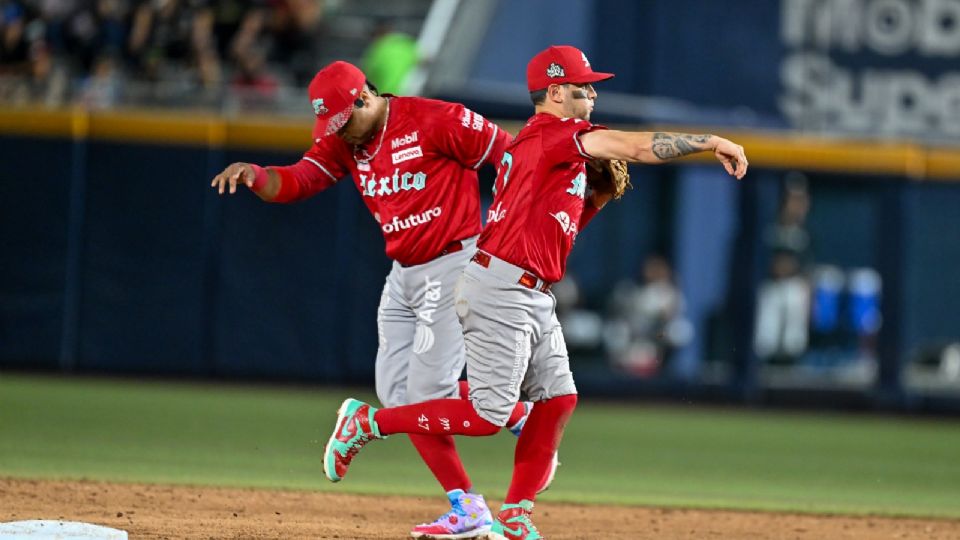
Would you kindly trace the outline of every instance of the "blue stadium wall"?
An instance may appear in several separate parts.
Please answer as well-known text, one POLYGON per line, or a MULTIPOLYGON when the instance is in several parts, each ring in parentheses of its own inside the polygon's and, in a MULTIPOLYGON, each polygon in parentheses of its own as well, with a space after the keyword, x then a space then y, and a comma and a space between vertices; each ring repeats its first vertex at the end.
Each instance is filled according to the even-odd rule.
MULTIPOLYGON (((140 116, 113 115, 81 136, 70 137, 71 112, 13 112, 6 121, 6 134, 0 136, 0 159, 6 165, 0 175, 0 227, 3 249, 0 282, 0 366, 102 372, 205 375, 339 382, 365 382, 371 379, 377 343, 375 312, 390 264, 383 252, 383 237, 350 182, 343 182, 303 203, 266 204, 242 187, 235 196, 219 196, 208 186, 211 178, 233 160, 282 165, 300 160, 296 136, 308 141, 309 127, 281 129, 287 149, 253 148, 276 140, 268 133, 230 147, 204 139, 205 123, 183 117, 175 133, 164 135, 140 116), (170 144, 183 133, 193 133, 194 140, 170 144)), ((614 251, 623 242, 639 248, 612 265, 581 264, 596 293, 603 292, 602 283, 618 275, 632 275, 645 251, 653 249, 658 183, 640 182, 639 191, 649 195, 634 197, 636 214, 627 227, 601 222, 584 235, 588 247, 614 251)), ((494 172, 491 168, 482 174, 487 196, 494 172)))
MULTIPOLYGON (((310 126, 235 122, 161 114, 0 111, 0 241, 0 367, 119 373, 185 375, 349 383, 369 383, 377 344, 375 314, 383 280, 389 269, 380 233, 349 181, 298 204, 267 205, 243 188, 233 197, 218 197, 208 181, 228 163, 239 160, 278 165, 298 160, 310 126)), ((602 307, 612 283, 635 275, 643 258, 653 250, 668 254, 676 264, 698 337, 674 369, 682 385, 668 391, 689 393, 705 360, 719 360, 732 365, 731 392, 750 384, 755 362, 749 353, 753 292, 766 271, 761 229, 774 218, 783 174, 790 170, 807 170, 814 199, 810 224, 818 261, 877 268, 884 277, 880 391, 899 393, 901 367, 919 345, 956 337, 960 328, 959 248, 953 238, 960 229, 960 185, 950 181, 960 155, 941 151, 921 152, 929 178, 909 176, 918 149, 876 148, 811 141, 782 134, 744 132, 732 135, 745 142, 753 157, 750 177, 741 184, 728 179, 708 157, 674 166, 633 168, 635 190, 600 216, 580 236, 569 267, 582 284, 588 306, 602 307), (727 347, 711 351, 709 321, 719 317, 734 335, 727 347)), ((651 388, 575 357, 583 390, 634 394, 651 388)), ((485 171, 481 189, 488 194, 492 171, 485 171)))
POLYGON ((102 372, 185 374, 315 380, 343 382, 369 379, 377 340, 373 317, 388 264, 377 228, 349 184, 338 186, 306 203, 270 206, 244 189, 235 196, 222 199, 208 186, 211 178, 228 163, 239 160, 283 164, 299 160, 299 151, 232 149, 194 144, 124 143, 111 136, 107 140, 7 135, 0 138, 0 159, 4 164, 0 218, 4 261, 0 268, 0 365, 102 372))

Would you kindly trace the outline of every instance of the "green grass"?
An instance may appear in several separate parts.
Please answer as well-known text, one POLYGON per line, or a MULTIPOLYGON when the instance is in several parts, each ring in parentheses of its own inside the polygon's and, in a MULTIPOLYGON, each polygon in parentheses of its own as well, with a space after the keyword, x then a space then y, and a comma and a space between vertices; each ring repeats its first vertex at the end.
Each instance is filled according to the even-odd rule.
MULTIPOLYGON (((844 513, 960 517, 960 422, 860 416, 790 414, 721 409, 695 409, 593 404, 584 398, 568 427, 561 451, 562 466, 552 489, 540 498, 555 501, 844 513)), ((64 478, 423 495, 438 495, 440 490, 404 436, 373 443, 359 456, 347 479, 336 486, 323 479, 320 456, 338 405, 351 391, 38 377, 0 374, 0 476, 64 478)), ((515 439, 505 432, 485 439, 458 438, 458 446, 478 489, 497 500, 508 485, 515 439)))

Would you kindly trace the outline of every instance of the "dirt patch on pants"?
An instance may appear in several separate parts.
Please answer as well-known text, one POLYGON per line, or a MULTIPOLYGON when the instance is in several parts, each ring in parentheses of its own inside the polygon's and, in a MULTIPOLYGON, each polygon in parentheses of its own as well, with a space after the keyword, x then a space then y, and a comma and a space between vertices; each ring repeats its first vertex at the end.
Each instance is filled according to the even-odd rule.
MULTIPOLYGON (((415 523, 432 520, 445 510, 442 498, 367 496, 314 492, 111 483, 33 480, 0 478, 0 522, 34 519, 57 519, 88 522, 126 530, 132 539, 312 538, 325 539, 403 539, 415 523)), ((960 539, 960 520, 819 516, 776 513, 660 509, 644 507, 589 506, 543 502, 538 504, 533 519, 544 535, 551 540, 594 539, 750 540, 783 539, 871 539, 960 539)))

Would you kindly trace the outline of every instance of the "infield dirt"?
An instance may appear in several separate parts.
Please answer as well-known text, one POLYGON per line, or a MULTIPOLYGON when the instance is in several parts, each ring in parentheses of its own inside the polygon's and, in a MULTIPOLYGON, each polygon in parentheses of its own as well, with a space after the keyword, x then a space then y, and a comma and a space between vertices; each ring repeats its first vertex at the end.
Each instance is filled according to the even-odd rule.
MULTIPOLYGON (((0 478, 0 522, 34 519, 58 519, 89 522, 127 530, 131 539, 218 539, 260 538, 283 539, 407 539, 410 526, 431 520, 444 511, 442 498, 366 496, 303 491, 283 491, 139 484, 122 484, 82 481, 59 481, 0 478)), ((960 538, 960 520, 808 515, 776 513, 577 505, 541 502, 534 513, 535 521, 543 534, 551 540, 594 539, 664 539, 679 540, 854 539, 943 540, 960 538)))

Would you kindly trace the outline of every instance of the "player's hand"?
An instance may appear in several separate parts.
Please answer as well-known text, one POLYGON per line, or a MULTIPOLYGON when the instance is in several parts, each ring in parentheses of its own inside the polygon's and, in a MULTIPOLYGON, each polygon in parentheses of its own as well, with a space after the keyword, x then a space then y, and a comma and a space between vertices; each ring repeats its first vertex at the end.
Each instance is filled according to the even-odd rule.
POLYGON ((739 180, 743 178, 747 171, 748 164, 743 147, 726 139, 720 138, 718 143, 714 150, 715 156, 723 165, 728 174, 734 176, 739 180))
POLYGON ((230 194, 234 194, 237 189, 237 185, 241 183, 245 185, 249 188, 252 188, 255 178, 255 173, 253 168, 249 163, 237 162, 228 166, 219 174, 215 177, 211 183, 211 187, 217 188, 219 194, 223 195, 226 189, 230 194))

